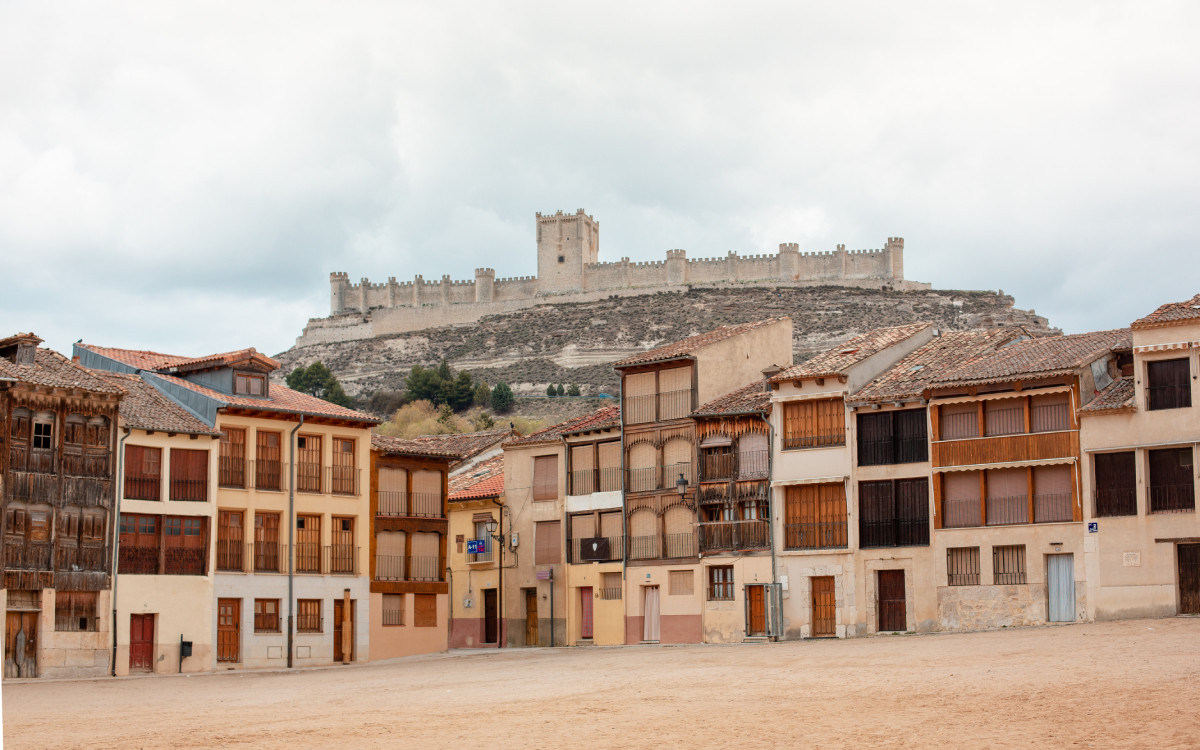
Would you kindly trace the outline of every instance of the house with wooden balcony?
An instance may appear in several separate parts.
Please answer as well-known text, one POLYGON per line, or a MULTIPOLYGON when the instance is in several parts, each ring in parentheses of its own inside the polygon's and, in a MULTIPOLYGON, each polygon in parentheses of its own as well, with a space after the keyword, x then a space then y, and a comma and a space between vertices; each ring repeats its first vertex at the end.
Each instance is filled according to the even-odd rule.
POLYGON ((435 438, 409 440, 375 434, 371 439, 370 570, 372 659, 379 659, 443 651, 447 649, 449 628, 448 535, 447 497, 450 467, 464 458, 462 450, 435 438))
POLYGON ((1087 526, 1084 547, 1087 575, 1085 603, 1088 619, 1105 620, 1136 617, 1200 614, 1200 524, 1196 512, 1198 447, 1200 443, 1200 298, 1200 294, 1188 300, 1166 304, 1131 324, 1131 348, 1118 351, 1110 370, 1093 378, 1097 396, 1080 410, 1081 469, 1083 512, 1087 526))
POLYGON ((781 631, 781 591, 775 581, 772 550, 770 488, 770 429, 771 391, 763 375, 753 382, 700 406, 693 414, 698 442, 697 468, 698 548, 701 562, 706 566, 711 583, 704 605, 702 625, 705 643, 730 643, 778 636, 781 631))
POLYGON ((1020 340, 949 370, 928 384, 923 394, 929 401, 933 505, 933 556, 945 560, 945 570, 935 570, 939 628, 966 629, 1076 621, 1087 617, 1084 556, 1085 538, 1079 414, 1111 380, 1119 358, 1131 348, 1129 329, 1020 340))
POLYGON ((994 353, 1004 346, 1028 336, 1022 329, 1014 327, 973 331, 936 332, 933 338, 846 397, 849 434, 847 442, 852 458, 852 474, 848 489, 848 503, 856 519, 854 591, 865 592, 854 626, 858 633, 898 630, 924 632, 941 629, 936 593, 946 582, 939 576, 945 562, 936 556, 931 545, 933 512, 932 477, 926 389, 935 379, 971 360, 994 353))
POLYGON ((727 591, 746 582, 729 578, 728 566, 707 566, 700 558, 697 469, 698 447, 693 410, 758 378, 765 368, 792 362, 792 326, 790 318, 776 318, 756 322, 726 326, 637 354, 614 364, 622 380, 621 438, 625 469, 624 500, 626 534, 625 635, 626 643, 694 643, 703 641, 705 602, 722 601, 727 591))
POLYGON ((370 434, 379 419, 270 382, 280 363, 252 349, 195 357, 76 344, 74 354, 81 364, 94 369, 135 374, 219 433, 216 498, 216 668, 221 669, 304 666, 368 660, 369 654, 369 564, 370 496, 366 473, 370 460, 370 434))
POLYGON ((120 405, 116 479, 118 528, 115 583, 116 639, 115 674, 203 672, 215 669, 215 539, 219 433, 137 375, 95 370, 95 374, 125 393, 120 405))
POLYGON ((619 406, 609 406, 563 426, 558 430, 565 445, 565 461, 562 470, 565 474, 565 569, 567 598, 564 609, 566 616, 565 645, 616 645, 625 643, 623 559, 625 546, 623 523, 620 421, 619 406))
POLYGON ((503 540, 511 541, 511 517, 505 505, 504 455, 501 453, 452 476, 449 481, 447 506, 448 530, 449 648, 500 648, 506 641, 506 625, 501 616, 504 565, 513 566, 512 555, 505 557, 503 540))
POLYGON ((30 332, 0 338, 0 495, 4 510, 3 546, 4 578, 2 595, 6 612, 4 630, 4 678, 105 676, 110 673, 112 653, 112 541, 115 529, 113 480, 118 410, 124 391, 57 353, 39 346, 42 340, 30 332))
POLYGON ((853 456, 854 435, 846 400, 871 380, 934 338, 934 326, 928 322, 870 330, 808 360, 771 375, 772 472, 771 479, 775 523, 774 542, 777 552, 777 580, 781 583, 783 638, 848 637, 884 630, 909 630, 909 624, 897 617, 871 626, 869 604, 878 599, 902 601, 912 585, 904 566, 897 562, 872 561, 868 572, 859 574, 854 551, 859 544, 857 508, 854 503, 853 456))

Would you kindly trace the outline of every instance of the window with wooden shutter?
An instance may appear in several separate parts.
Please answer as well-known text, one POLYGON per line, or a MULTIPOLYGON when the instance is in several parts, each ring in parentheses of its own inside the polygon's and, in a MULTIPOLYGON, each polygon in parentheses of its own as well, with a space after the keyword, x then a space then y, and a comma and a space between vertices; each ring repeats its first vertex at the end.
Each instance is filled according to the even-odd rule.
POLYGON ((244 570, 244 511, 235 511, 221 510, 218 514, 217 570, 240 572, 244 570))
POLYGON ((164 573, 170 575, 205 575, 207 571, 207 547, 208 517, 162 516, 164 573))
POLYGON ((122 574, 157 574, 159 569, 159 516, 122 513, 120 517, 120 530, 118 572, 122 574))
POLYGON ((434 594, 414 594, 414 627, 437 627, 437 596, 434 594))
POLYGON ((208 451, 172 448, 170 452, 170 500, 175 501, 203 502, 207 501, 208 460, 208 451))
POLYGON ((597 444, 597 458, 599 478, 599 491, 605 492, 622 490, 621 473, 621 445, 619 440, 614 440, 597 444))
POLYGON ((382 594, 382 626, 402 626, 405 624, 404 619, 404 594, 382 594))
POLYGON ((1095 454, 1093 458, 1095 479, 1095 507, 1097 516, 1124 516, 1137 515, 1135 454, 1132 450, 1126 452, 1095 454))
POLYGON ((155 501, 160 500, 161 476, 161 448, 132 445, 127 445, 125 449, 124 496, 128 499, 155 501))
POLYGON ((928 509, 928 483, 926 477, 900 480, 887 480, 859 483, 859 498, 860 548, 914 546, 923 546, 929 543, 928 509))
POLYGON ((734 583, 733 566, 709 566, 708 571, 709 580, 708 593, 708 600, 723 600, 732 601, 734 597, 734 583))
POLYGON ((785 491, 785 549, 797 549, 834 548, 847 546, 847 512, 844 486, 840 483, 817 484, 788 486, 785 491))
POLYGON ((281 433, 264 431, 256 431, 255 483, 256 489, 278 491, 282 489, 282 468, 281 433))
POLYGON ((1195 509, 1195 481, 1193 477, 1193 456, 1191 447, 1151 450, 1147 454, 1149 473, 1149 508, 1151 513, 1191 511, 1195 509))
POLYGON ((1147 386, 1148 410, 1156 410, 1191 407, 1190 363, 1187 358, 1147 362, 1147 386))
POLYGON ((256 633, 277 633, 281 631, 280 624, 279 609, 280 599, 255 599, 254 608, 254 614, 255 618, 254 625, 256 633))
POLYGON ((784 420, 783 449, 787 450, 820 447, 839 446, 845 444, 845 431, 844 402, 841 398, 784 402, 784 420))
POLYGON ((332 490, 334 494, 354 495, 358 494, 358 472, 356 464, 355 440, 351 438, 334 438, 333 443, 332 490))
POLYGON ((322 437, 318 435, 299 435, 296 439, 297 444, 296 465, 296 491, 303 492, 319 493, 323 491, 322 472, 322 437))
POLYGON ((556 564, 561 562, 561 521, 549 521, 536 523, 535 530, 535 564, 540 565, 556 564))
POLYGON ((558 494, 557 456, 539 456, 534 458, 533 500, 538 501, 557 500, 558 494))
POLYGON ((321 617, 322 602, 318 599, 298 599, 297 604, 297 633, 321 633, 323 629, 322 616, 321 617))
POLYGON ((668 595, 692 595, 694 592, 694 572, 691 570, 672 570, 668 572, 668 595))
POLYGON ((55 630, 70 632, 97 632, 99 621, 97 614, 97 592, 65 591, 59 591, 55 592, 55 630))
POLYGON ((245 488, 246 430, 242 428, 223 427, 221 431, 219 454, 219 481, 221 487, 245 488))

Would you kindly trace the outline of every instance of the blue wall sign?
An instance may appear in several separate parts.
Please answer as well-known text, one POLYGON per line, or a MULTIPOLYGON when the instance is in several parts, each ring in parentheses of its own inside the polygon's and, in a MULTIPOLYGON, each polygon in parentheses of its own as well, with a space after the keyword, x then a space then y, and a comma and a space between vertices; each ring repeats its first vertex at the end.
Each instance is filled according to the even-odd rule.
POLYGON ((1088 533, 1098 533, 1098 522, 1088 522, 1088 533))
POLYGON ((470 554, 480 554, 486 552, 486 540, 479 539, 481 540, 467 540, 467 552, 470 554))

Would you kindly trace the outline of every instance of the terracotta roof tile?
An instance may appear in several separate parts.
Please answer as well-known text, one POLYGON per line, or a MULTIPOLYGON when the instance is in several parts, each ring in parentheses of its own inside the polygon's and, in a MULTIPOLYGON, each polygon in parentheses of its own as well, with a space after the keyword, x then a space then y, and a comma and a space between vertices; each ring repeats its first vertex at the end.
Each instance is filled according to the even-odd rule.
POLYGON ((926 329, 932 327, 933 323, 919 323, 874 329, 854 337, 845 342, 802 363, 795 365, 772 377, 769 382, 777 383, 806 378, 829 377, 844 374, 852 367, 884 349, 901 342, 926 329))
POLYGON ((712 400, 698 408, 692 415, 698 417, 706 417, 739 414, 764 413, 770 410, 771 393, 766 389, 766 382, 762 379, 758 379, 732 392, 712 400))
POLYGON ((735 336, 779 322, 788 318, 770 318, 754 322, 719 327, 713 330, 658 347, 632 356, 614 363, 615 368, 620 368, 683 357, 703 348, 735 336))
POLYGON ((857 402, 876 402, 916 397, 920 395, 929 384, 949 371, 989 353, 1025 334, 1023 329, 1011 327, 974 331, 949 331, 935 338, 907 356, 852 395, 851 400, 857 402))
POLYGON ((497 497, 503 493, 504 487, 504 456, 500 454, 479 464, 472 471, 450 477, 448 501, 462 500, 481 499, 491 497, 497 497))
POLYGON ((1134 410, 1134 398, 1135 390, 1133 378, 1125 377, 1115 380, 1097 394, 1093 400, 1079 410, 1083 413, 1124 410, 1134 410))
POLYGON ((60 354, 49 349, 38 347, 34 353, 34 365, 18 365, 4 358, 0 358, 0 377, 12 378, 24 383, 46 387, 78 389, 99 393, 120 394, 122 390, 99 377, 90 370, 77 364, 60 354))
POLYGON ((1128 328, 1063 336, 1039 337, 1018 342, 950 370, 930 384, 937 387, 1007 382, 1035 377, 1051 377, 1074 374, 1078 369, 1109 352, 1131 345, 1131 333, 1128 328))
POLYGON ((213 429, 173 401, 137 375, 102 371, 92 371, 98 376, 125 392, 119 408, 120 417, 126 426, 145 430, 193 434, 218 435, 219 431, 213 429))
POLYGON ((561 437, 582 432, 607 429, 618 427, 620 423, 620 409, 618 405, 603 407, 587 415, 570 419, 558 424, 548 427, 524 437, 518 438, 504 443, 505 448, 553 442, 559 442, 561 437))
POLYGON ((1134 322, 1130 328, 1137 329, 1151 328, 1184 323, 1200 319, 1200 293, 1190 299, 1180 302, 1169 303, 1162 305, 1150 314, 1134 322))
POLYGON ((255 359, 274 370, 280 368, 280 363, 276 360, 259 352, 253 346, 233 351, 207 355, 175 362, 165 367, 175 370, 190 370, 233 365, 251 359, 255 359))
POLYGON ((424 437, 409 439, 382 435, 373 433, 371 437, 371 449, 384 453, 445 458, 457 461, 465 457, 462 453, 440 442, 424 437))
POLYGON ((155 373, 156 377, 191 390, 223 403, 225 407, 243 408, 271 412, 308 415, 361 422, 365 426, 381 423, 379 418, 355 410, 339 406, 307 394, 297 392, 283 385, 273 383, 268 386, 269 398, 261 398, 227 394, 208 388, 174 375, 155 373))
POLYGON ((75 345, 138 369, 156 370, 175 365, 186 361, 190 358, 144 350, 139 350, 104 347, 80 343, 75 345))
POLYGON ((430 450, 438 451, 446 455, 453 455, 460 459, 468 459, 480 454, 499 444, 516 433, 510 428, 500 428, 491 430, 463 433, 418 436, 409 442, 418 442, 429 447, 430 450))

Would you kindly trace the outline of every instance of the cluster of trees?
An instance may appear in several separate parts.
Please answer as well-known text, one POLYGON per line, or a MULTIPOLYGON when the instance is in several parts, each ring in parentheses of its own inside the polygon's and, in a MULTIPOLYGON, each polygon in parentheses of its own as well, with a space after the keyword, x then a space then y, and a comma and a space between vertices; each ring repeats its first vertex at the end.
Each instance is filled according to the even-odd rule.
MULTIPOLYGON (((491 410, 497 414, 507 414, 513 409, 514 395, 509 384, 499 383, 492 389, 483 380, 475 381, 467 371, 455 372, 444 359, 436 368, 414 366, 408 374, 403 392, 387 391, 374 393, 364 406, 375 413, 392 414, 402 407, 423 400, 440 413, 444 424, 448 420, 447 414, 462 413, 473 407, 491 410)), ((321 361, 306 367, 295 368, 285 379, 288 387, 349 408, 356 408, 356 401, 345 392, 335 376, 321 361)), ((578 386, 571 386, 577 396, 578 386)), ((482 421, 475 415, 473 421, 482 421)))
POLYGON ((349 408, 354 408, 357 404, 344 390, 335 376, 320 360, 307 367, 298 367, 285 377, 285 382, 288 387, 296 391, 305 393, 338 405, 349 408))
POLYGON ((580 387, 576 384, 572 384, 565 390, 563 384, 556 385, 552 384, 548 385, 546 391, 547 396, 551 398, 567 396, 577 397, 581 395, 580 387))

